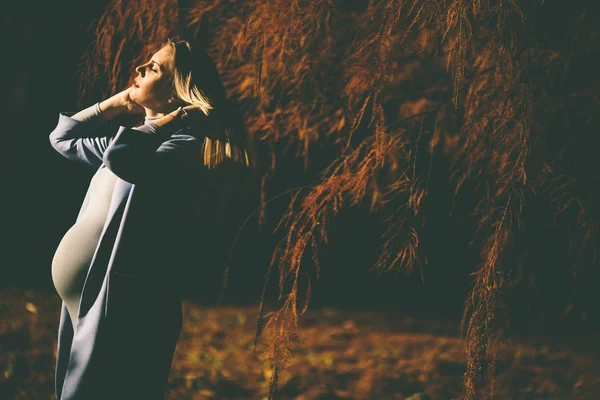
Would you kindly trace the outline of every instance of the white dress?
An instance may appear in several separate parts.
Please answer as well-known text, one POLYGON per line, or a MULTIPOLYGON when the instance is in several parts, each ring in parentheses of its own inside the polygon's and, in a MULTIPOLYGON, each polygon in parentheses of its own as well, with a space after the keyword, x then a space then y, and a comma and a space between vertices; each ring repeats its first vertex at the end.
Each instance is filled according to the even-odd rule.
POLYGON ((108 212, 114 186, 117 176, 107 168, 103 167, 99 169, 90 182, 90 193, 89 202, 82 216, 66 233, 62 239, 55 253, 52 263, 52 279, 57 292, 67 307, 74 329, 76 325, 80 299, 85 279, 99 240, 108 212))

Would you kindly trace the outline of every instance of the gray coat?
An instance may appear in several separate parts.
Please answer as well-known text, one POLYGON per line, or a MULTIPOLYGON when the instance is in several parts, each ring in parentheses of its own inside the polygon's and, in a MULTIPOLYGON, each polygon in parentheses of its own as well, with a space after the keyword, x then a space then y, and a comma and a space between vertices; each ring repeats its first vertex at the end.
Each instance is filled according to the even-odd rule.
MULTIPOLYGON (((117 177, 107 217, 84 283, 75 331, 63 302, 60 316, 55 383, 57 400, 93 399, 162 399, 182 323, 181 305, 178 284, 186 267, 196 262, 192 255, 194 226, 197 222, 193 217, 194 192, 200 189, 198 182, 203 170, 201 151, 203 141, 182 131, 167 136, 159 131, 154 135, 144 126, 136 128, 119 127, 116 133, 108 126, 99 126, 70 118, 70 113, 61 113, 56 127, 49 136, 54 149, 67 158, 97 169, 109 168, 117 177)), ((89 190, 79 212, 78 221, 88 202, 89 190)))

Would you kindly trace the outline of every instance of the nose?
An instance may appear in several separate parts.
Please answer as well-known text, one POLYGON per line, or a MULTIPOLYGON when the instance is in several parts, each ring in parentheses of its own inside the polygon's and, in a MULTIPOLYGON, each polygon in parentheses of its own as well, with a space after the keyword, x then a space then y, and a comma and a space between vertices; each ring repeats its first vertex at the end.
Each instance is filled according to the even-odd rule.
POLYGON ((135 71, 143 76, 144 76, 145 68, 148 63, 141 65, 135 68, 135 71))

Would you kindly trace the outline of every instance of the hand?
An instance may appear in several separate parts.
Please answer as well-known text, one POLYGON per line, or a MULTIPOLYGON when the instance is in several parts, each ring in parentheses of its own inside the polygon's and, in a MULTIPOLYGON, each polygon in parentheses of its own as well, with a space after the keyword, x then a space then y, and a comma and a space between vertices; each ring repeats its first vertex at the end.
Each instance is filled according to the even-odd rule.
POLYGON ((104 117, 109 120, 123 113, 134 114, 141 114, 145 113, 145 109, 140 105, 133 101, 130 96, 130 92, 133 87, 133 85, 101 102, 100 103, 100 109, 104 117))
POLYGON ((190 105, 183 107, 183 111, 179 111, 179 118, 185 112, 187 115, 184 120, 185 120, 185 124, 194 130, 204 130, 211 126, 214 118, 210 118, 213 116, 208 116, 203 112, 199 106, 195 105, 190 105))
POLYGON ((118 93, 114 96, 119 100, 119 102, 124 109, 124 111, 130 114, 144 114, 145 110, 142 106, 132 100, 130 96, 130 93, 134 86, 133 85, 118 93))
POLYGON ((193 118, 204 117, 206 118, 206 116, 199 106, 197 105, 188 105, 181 108, 188 114, 188 116, 193 118))

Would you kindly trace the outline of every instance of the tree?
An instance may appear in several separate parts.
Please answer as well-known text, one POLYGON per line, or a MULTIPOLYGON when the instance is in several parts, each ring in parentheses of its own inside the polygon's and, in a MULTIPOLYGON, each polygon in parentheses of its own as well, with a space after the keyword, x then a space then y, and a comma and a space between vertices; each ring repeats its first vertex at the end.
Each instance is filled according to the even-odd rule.
POLYGON ((279 226, 284 236, 274 252, 270 268, 278 267, 281 309, 264 314, 261 300, 257 325, 257 340, 263 329, 270 328, 270 349, 265 355, 273 367, 270 397, 276 393, 278 375, 287 363, 299 316, 308 308, 311 281, 308 277, 305 301, 298 313, 300 275, 308 249, 319 277, 318 247, 327 243, 327 224, 340 209, 367 201, 387 225, 375 271, 422 268, 429 251, 420 238, 428 210, 436 205, 429 178, 434 162, 447 163, 454 222, 473 227, 471 245, 480 250, 481 260, 472 272, 473 282, 463 316, 467 364, 464 383, 465 399, 475 398, 487 369, 493 386, 493 354, 509 325, 514 294, 552 271, 572 271, 571 287, 581 289, 566 307, 583 307, 585 283, 575 278, 588 276, 597 262, 598 201, 592 187, 597 186, 599 169, 597 126, 593 116, 598 109, 597 49, 598 12, 586 2, 447 0, 434 1, 420 0, 354 1, 317 0, 305 2, 283 0, 245 1, 200 0, 194 1, 112 0, 97 25, 96 40, 85 55, 82 72, 82 98, 95 91, 114 92, 129 78, 129 71, 167 37, 179 35, 204 43, 217 63, 230 95, 239 100, 262 159, 261 202, 266 205, 270 179, 278 170, 278 161, 289 148, 308 166, 319 165, 318 181, 295 191, 279 226), (536 234, 552 228, 565 250, 560 259, 544 257, 544 240, 536 234), (324 165, 310 155, 325 147, 331 156, 324 165))

